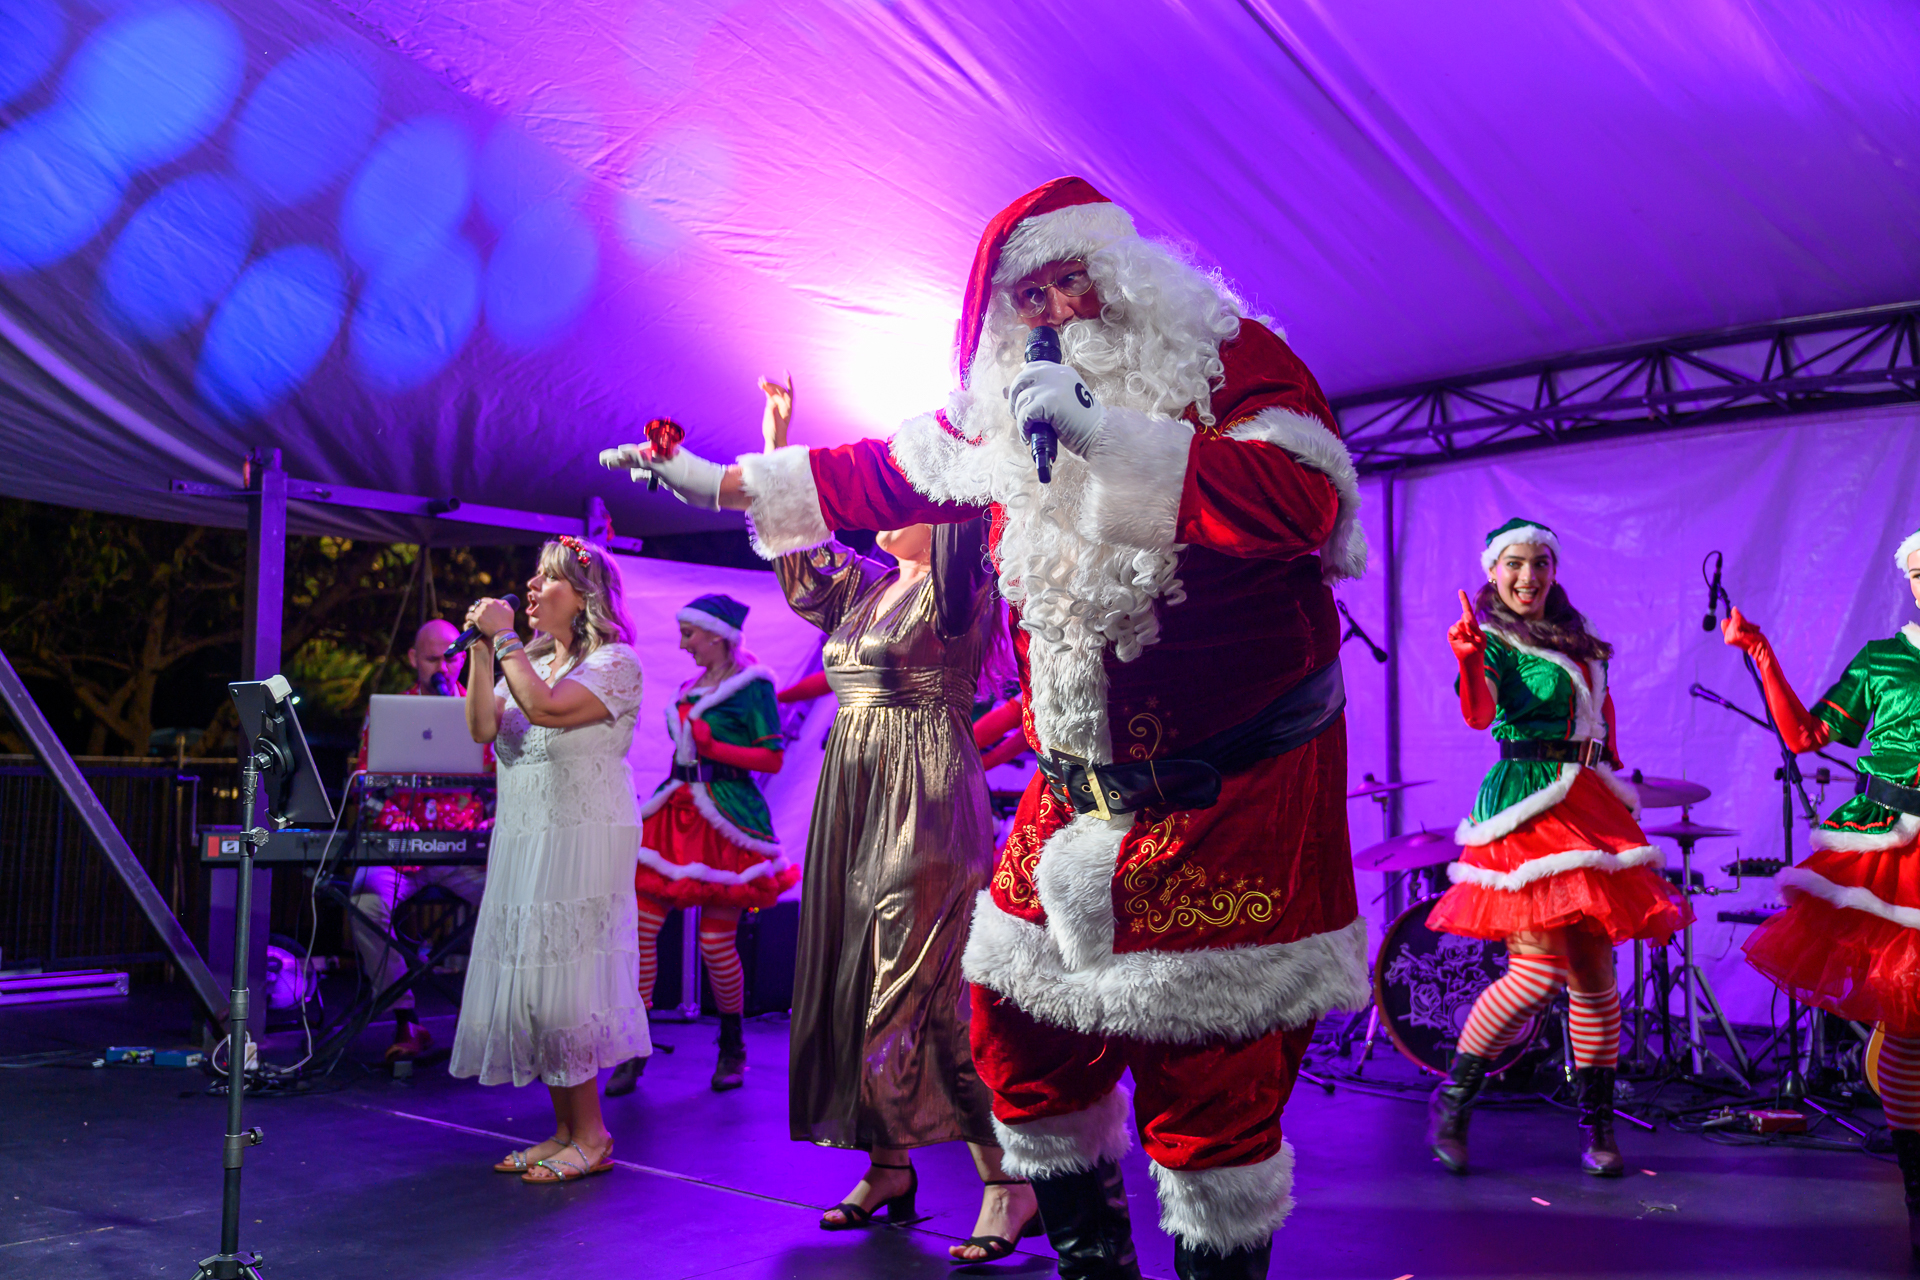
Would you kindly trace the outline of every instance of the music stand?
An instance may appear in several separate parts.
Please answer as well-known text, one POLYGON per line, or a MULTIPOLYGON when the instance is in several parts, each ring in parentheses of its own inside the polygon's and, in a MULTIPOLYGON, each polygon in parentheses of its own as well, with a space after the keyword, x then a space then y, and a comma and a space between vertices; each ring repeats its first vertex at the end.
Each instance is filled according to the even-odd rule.
POLYGON ((247 1029, 250 999, 247 968, 254 856, 270 834, 256 822, 261 780, 266 780, 266 815, 277 830, 294 823, 333 826, 336 814, 319 778, 293 706, 290 684, 281 674, 262 681, 229 683, 243 738, 242 769, 244 830, 237 868, 233 979, 228 1019, 228 1115, 223 1150, 224 1179, 220 1253, 201 1260, 196 1280, 259 1280, 259 1256, 239 1249, 241 1167, 245 1148, 265 1141, 260 1128, 241 1129, 249 1043, 247 1029))

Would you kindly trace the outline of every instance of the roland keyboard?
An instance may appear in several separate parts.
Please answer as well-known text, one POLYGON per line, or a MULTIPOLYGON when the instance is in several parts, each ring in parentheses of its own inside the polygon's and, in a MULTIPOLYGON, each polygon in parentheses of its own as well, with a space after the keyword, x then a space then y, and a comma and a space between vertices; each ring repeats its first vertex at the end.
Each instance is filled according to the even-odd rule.
MULTIPOLYGON (((255 864, 318 865, 325 860, 337 865, 417 865, 458 863, 485 864, 492 830, 448 831, 324 831, 291 829, 270 834, 266 844, 255 854, 255 864)), ((201 830, 199 840, 200 862, 208 866, 233 865, 240 860, 242 838, 238 830, 201 830)))

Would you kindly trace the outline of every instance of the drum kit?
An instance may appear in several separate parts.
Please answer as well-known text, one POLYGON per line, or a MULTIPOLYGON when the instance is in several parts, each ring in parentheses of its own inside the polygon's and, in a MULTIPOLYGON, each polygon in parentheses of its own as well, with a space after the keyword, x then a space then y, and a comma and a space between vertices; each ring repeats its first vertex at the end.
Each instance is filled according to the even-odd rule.
MULTIPOLYGON (((1422 831, 1390 837, 1353 854, 1354 869, 1424 878, 1428 893, 1399 913, 1383 937, 1372 971, 1373 1008, 1350 1021, 1338 1040, 1347 1049, 1365 1026, 1364 1064, 1382 1027, 1397 1050, 1425 1072, 1445 1076, 1456 1041, 1480 992, 1505 974, 1505 943, 1437 932, 1426 927, 1428 915, 1441 896, 1443 869, 1463 851, 1451 833, 1422 831)), ((1699 1078, 1709 1062, 1749 1089, 1752 1067, 1694 953, 1691 925, 1678 936, 1680 963, 1670 966, 1666 946, 1654 946, 1650 969, 1646 945, 1635 941, 1632 997, 1622 1020, 1631 1019, 1633 1054, 1623 1065, 1640 1072, 1684 1071, 1699 1078), (1739 1070, 1706 1045, 1700 1026, 1703 1014, 1715 1018, 1739 1070), (1663 1053, 1656 1059, 1647 1055, 1649 1019, 1659 1020, 1663 1053), (1676 988, 1683 993, 1684 1033, 1677 1028, 1671 1001, 1676 988)), ((1642 809, 1680 808, 1679 821, 1642 828, 1647 836, 1674 840, 1681 850, 1681 867, 1666 873, 1689 897, 1711 893, 1691 867, 1693 848, 1699 841, 1738 835, 1735 830, 1692 822, 1689 809, 1710 797, 1709 788, 1689 780, 1646 776, 1637 771, 1623 780, 1635 790, 1642 809)), ((1495 1060, 1488 1074, 1496 1077, 1524 1059, 1538 1038, 1540 1018, 1535 1018, 1495 1060)), ((1347 797, 1379 801, 1384 814, 1393 794, 1425 782, 1380 782, 1369 774, 1347 797)), ((1561 1050, 1571 1060, 1563 1029, 1561 1050)))

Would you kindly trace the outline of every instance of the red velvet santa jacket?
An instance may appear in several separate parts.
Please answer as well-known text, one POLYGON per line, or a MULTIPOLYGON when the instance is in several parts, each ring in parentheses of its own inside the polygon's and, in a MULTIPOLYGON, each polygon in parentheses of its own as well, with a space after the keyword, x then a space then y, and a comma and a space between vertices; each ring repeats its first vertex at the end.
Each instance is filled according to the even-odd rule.
MULTIPOLYGON (((969 979, 1006 995, 1034 1016, 1086 1032, 1190 1043, 1300 1025, 1367 1000, 1364 924, 1357 917, 1346 824, 1344 721, 1308 744, 1226 777, 1220 801, 1208 810, 1143 810, 1107 821, 1070 811, 1035 777, 974 919, 964 964, 969 979)), ((1327 582, 1365 569, 1355 474, 1317 383, 1279 336, 1246 320, 1221 350, 1226 380, 1211 396, 1212 424, 1111 408, 1085 472, 1079 532, 1097 544, 1176 556, 1153 605, 1159 634, 1125 662, 1109 644, 1094 668, 1043 681, 1042 694, 1077 678, 1105 697, 1105 740, 1084 752, 1104 761, 1166 758, 1248 718, 1313 672, 1337 661, 1340 629, 1327 582)), ((993 502, 969 456, 978 450, 940 414, 909 421, 893 439, 811 451, 796 446, 742 459, 757 544, 772 555, 823 541, 833 528, 876 529, 958 521, 989 511, 997 551, 1024 514, 993 502)), ((1034 664, 1052 661, 1047 643, 1015 630, 1029 735, 1037 750, 1061 749, 1036 719, 1034 664)), ((964 421, 964 392, 952 420, 964 421)))

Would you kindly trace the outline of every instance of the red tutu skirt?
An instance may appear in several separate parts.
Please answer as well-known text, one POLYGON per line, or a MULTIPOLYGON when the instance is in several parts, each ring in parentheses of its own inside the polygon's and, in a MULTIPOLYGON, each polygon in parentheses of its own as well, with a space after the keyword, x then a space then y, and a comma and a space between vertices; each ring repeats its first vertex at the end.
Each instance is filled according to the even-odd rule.
POLYGON ((1781 876, 1788 908, 1757 928, 1743 946, 1749 962, 1762 974, 1800 1001, 1864 1023, 1883 1022, 1888 1034, 1906 1038, 1920 1036, 1920 930, 1860 906, 1840 905, 1819 895, 1824 892, 1864 891, 1847 895, 1853 902, 1890 908, 1920 908, 1920 839, 1884 849, 1868 851, 1819 850, 1794 869, 1820 878, 1833 889, 1803 881, 1796 887, 1793 872, 1781 876))
POLYGON ((713 905, 753 909, 769 907, 800 879, 801 870, 782 855, 771 857, 736 845, 713 826, 696 805, 690 786, 676 787, 662 807, 643 821, 641 861, 636 865, 635 884, 638 894, 658 900, 673 908, 713 905), (650 865, 650 853, 672 868, 687 868, 677 875, 650 865))
POLYGON ((1663 943, 1694 918, 1685 897, 1657 872, 1655 861, 1622 866, 1618 860, 1643 858, 1650 845, 1625 805, 1594 772, 1580 769, 1565 799, 1488 844, 1468 846, 1451 873, 1456 882, 1433 908, 1426 922, 1434 930, 1488 939, 1502 939, 1524 932, 1574 928, 1602 933, 1615 945, 1638 938, 1663 943), (1549 857, 1559 861, 1538 866, 1549 857))

